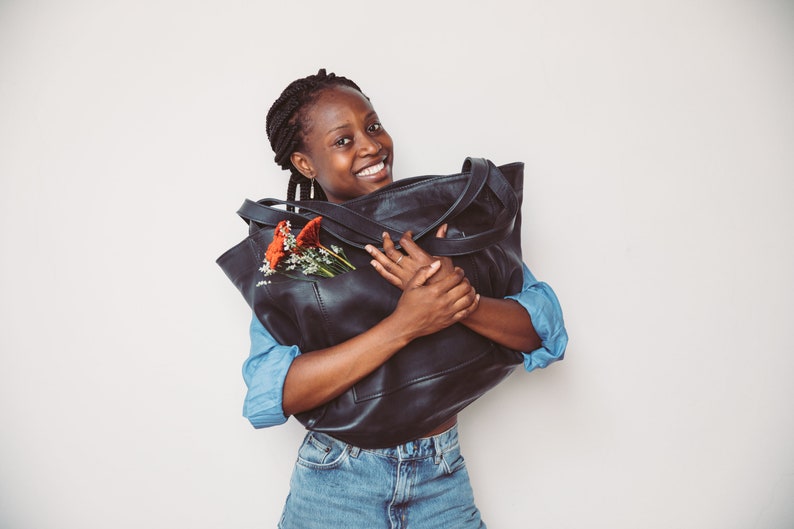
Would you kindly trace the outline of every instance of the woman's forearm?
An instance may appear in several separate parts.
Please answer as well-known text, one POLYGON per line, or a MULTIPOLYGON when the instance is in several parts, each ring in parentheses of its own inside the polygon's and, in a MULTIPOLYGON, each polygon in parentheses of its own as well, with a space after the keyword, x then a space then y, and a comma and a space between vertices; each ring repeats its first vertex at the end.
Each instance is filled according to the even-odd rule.
POLYGON ((481 335, 499 344, 514 350, 524 352, 529 352, 533 351, 541 346, 541 341, 536 332, 532 323, 531 318, 526 309, 516 301, 511 299, 500 299, 481 297, 477 309, 460 323, 481 335))
POLYGON ((336 397, 384 363, 394 354, 410 342, 410 335, 401 331, 394 321, 387 318, 370 330, 336 346, 302 354, 295 358, 289 370, 284 384, 283 399, 283 411, 287 416, 314 408, 336 397))

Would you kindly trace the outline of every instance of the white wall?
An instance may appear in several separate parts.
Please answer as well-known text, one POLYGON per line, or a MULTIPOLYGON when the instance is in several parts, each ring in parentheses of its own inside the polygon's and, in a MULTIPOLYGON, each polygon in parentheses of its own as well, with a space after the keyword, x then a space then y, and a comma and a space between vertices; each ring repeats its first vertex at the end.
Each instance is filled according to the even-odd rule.
POLYGON ((14 529, 233 528, 275 527, 302 429, 294 420, 279 428, 255 432, 240 415, 244 388, 239 368, 247 353, 248 310, 213 259, 244 236, 245 226, 233 213, 245 197, 284 196, 284 178, 272 162, 264 131, 265 111, 288 82, 324 67, 355 79, 371 97, 398 147, 397 176, 454 172, 467 154, 527 163, 524 242, 528 261, 538 276, 554 286, 564 306, 571 341, 566 360, 538 373, 518 373, 463 414, 460 425, 479 504, 491 528, 605 528, 782 529, 794 526, 794 350, 794 236, 794 6, 784 1, 712 1, 412 2, 30 1, 3 1, 0 8, 0 526, 14 529))

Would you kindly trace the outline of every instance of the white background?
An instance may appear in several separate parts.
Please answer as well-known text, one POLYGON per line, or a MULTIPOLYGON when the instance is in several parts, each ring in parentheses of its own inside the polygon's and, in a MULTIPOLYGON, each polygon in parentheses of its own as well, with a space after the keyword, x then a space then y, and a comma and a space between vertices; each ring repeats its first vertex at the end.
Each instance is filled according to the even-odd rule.
POLYGON ((461 415, 461 431, 478 503, 490 528, 600 528, 787 529, 794 526, 794 236, 794 5, 785 1, 649 1, 467 2, 21 1, 4 0, 0 10, 0 527, 13 529, 234 528, 275 527, 303 429, 293 420, 279 428, 256 431, 240 416, 244 387, 239 371, 248 349, 249 310, 213 260, 246 233, 235 211, 244 198, 284 197, 286 176, 273 164, 264 129, 265 111, 288 82, 324 67, 352 78, 369 94, 396 143, 398 177, 455 172, 467 155, 527 163, 524 247, 532 271, 555 288, 563 304, 571 341, 565 361, 531 375, 520 371, 461 415))

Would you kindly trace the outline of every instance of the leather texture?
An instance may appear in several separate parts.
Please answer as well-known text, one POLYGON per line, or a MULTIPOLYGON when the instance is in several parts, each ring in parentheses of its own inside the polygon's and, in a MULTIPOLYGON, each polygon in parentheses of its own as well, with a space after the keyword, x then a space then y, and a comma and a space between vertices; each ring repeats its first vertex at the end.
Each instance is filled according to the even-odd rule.
MULTIPOLYGON (((433 255, 450 256, 481 295, 498 298, 519 292, 523 279, 520 233, 523 186, 523 164, 519 162, 497 167, 486 159, 467 158, 460 173, 440 176, 423 176, 399 180, 374 192, 339 205, 321 201, 290 202, 274 199, 246 200, 238 213, 249 225, 249 236, 216 260, 241 293, 258 318, 279 343, 298 346, 303 352, 333 346, 365 331, 393 312, 402 291, 384 281, 368 262, 372 259, 363 248, 368 243, 380 248, 384 230, 397 242, 405 231, 412 230, 417 244, 433 255), (264 277, 259 270, 277 223, 287 218, 295 231, 317 215, 323 216, 321 236, 324 245, 341 245, 357 270, 314 281, 294 280, 280 274, 269 276, 270 284, 255 286, 264 277), (435 238, 436 227, 448 223, 447 238, 435 238), (281 209, 291 204, 298 212, 281 209)), ((324 432, 361 448, 394 446, 426 435, 508 376, 522 360, 521 353, 502 347, 457 323, 437 333, 414 340, 383 365, 330 403, 295 416, 308 429, 324 432)))

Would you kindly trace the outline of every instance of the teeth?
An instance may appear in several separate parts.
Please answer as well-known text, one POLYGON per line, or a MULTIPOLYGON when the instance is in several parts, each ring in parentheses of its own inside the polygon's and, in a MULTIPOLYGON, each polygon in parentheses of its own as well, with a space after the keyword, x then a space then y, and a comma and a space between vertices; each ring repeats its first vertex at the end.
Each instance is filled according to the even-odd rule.
POLYGON ((368 167, 356 174, 356 176, 360 176, 360 177, 372 175, 382 170, 385 166, 383 162, 378 163, 378 164, 368 167))

